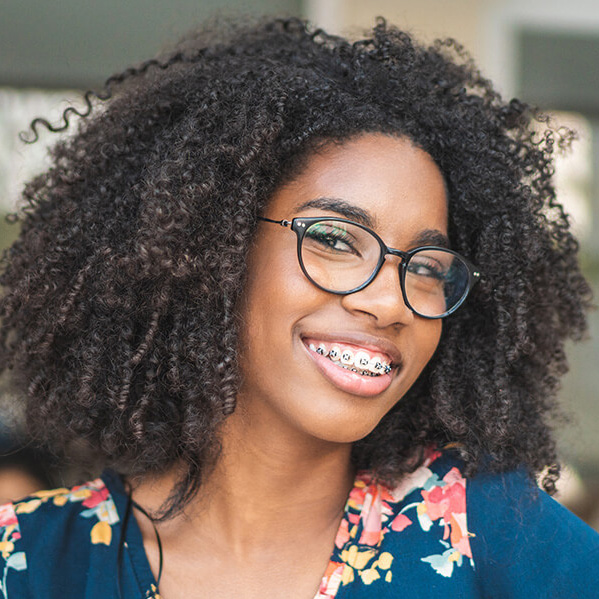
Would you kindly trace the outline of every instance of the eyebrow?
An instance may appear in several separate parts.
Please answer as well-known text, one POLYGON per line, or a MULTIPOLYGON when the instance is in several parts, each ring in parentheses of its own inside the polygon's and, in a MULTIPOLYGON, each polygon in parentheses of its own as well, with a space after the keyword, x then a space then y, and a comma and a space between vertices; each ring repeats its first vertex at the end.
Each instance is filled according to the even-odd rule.
POLYGON ((300 212, 312 208, 316 208, 334 212, 350 220, 352 220, 371 228, 376 228, 376 220, 369 212, 346 201, 338 198, 319 197, 308 201, 301 204, 295 208, 295 212, 300 212))
MULTIPOLYGON (((305 202, 299 205, 295 208, 295 212, 300 212, 313 208, 334 212, 350 220, 355 221, 368 227, 376 230, 376 220, 369 212, 346 201, 338 198, 319 197, 305 202)), ((446 248, 450 247, 449 238, 438 229, 424 229, 418 233, 416 237, 412 240, 412 247, 425 246, 437 246, 446 248)))
POLYGON ((423 246, 437 246, 449 249, 450 245, 447 235, 436 229, 426 229, 418 233, 418 234, 412 241, 414 247, 423 246))

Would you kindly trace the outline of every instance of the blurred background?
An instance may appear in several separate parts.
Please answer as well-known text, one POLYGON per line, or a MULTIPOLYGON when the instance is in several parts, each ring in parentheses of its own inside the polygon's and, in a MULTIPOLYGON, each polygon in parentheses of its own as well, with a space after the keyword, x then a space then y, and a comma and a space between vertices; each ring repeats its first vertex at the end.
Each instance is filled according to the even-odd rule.
MULTIPOLYGON (((37 115, 58 123, 61 112, 70 104, 79 105, 82 91, 99 87, 108 76, 153 55, 185 33, 189 27, 215 13, 294 14, 302 16, 328 31, 356 37, 380 15, 427 42, 439 37, 456 37, 473 56, 485 74, 493 80, 505 98, 517 96, 549 111, 557 122, 578 131, 578 140, 570 153, 559 156, 555 174, 561 200, 566 205, 581 243, 583 267, 594 287, 597 304, 599 296, 599 2, 595 0, 368 0, 169 0, 61 0, 49 3, 36 0, 2 0, 0 7, 0 247, 7 247, 18 231, 6 224, 2 216, 17 207, 23 182, 46 165, 46 146, 58 140, 56 134, 43 133, 40 142, 27 146, 17 137, 37 115)), ((561 499, 599 530, 599 311, 591 314, 590 339, 569 349, 571 369, 563 384, 562 399, 572 418, 572 425, 561 432, 562 456, 571 467, 562 480, 561 499)), ((4 453, 19 455, 19 413, 6 399, 0 405, 0 427, 5 427, 4 453)), ((32 485, 46 484, 45 474, 32 469, 32 485)))

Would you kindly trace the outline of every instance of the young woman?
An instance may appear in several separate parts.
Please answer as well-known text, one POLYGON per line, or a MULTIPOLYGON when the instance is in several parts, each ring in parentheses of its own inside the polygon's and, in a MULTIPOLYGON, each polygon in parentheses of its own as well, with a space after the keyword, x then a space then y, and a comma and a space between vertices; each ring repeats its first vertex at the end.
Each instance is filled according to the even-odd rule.
POLYGON ((505 103, 452 41, 425 48, 381 20, 370 38, 351 43, 290 19, 205 30, 185 40, 173 54, 109 79, 103 98, 112 97, 81 123, 78 133, 54 149, 54 167, 26 187, 21 236, 4 257, 1 360, 26 402, 30 430, 68 457, 92 456, 104 474, 75 488, 40 492, 1 509, 2 592, 5 598, 222 597, 305 599, 387 597, 595 597, 599 576, 599 536, 533 484, 541 470, 544 490, 552 493, 559 471, 552 427, 559 378, 566 370, 563 341, 583 334, 590 291, 576 265, 577 246, 550 181, 554 132, 533 138, 534 111, 516 100, 505 103))

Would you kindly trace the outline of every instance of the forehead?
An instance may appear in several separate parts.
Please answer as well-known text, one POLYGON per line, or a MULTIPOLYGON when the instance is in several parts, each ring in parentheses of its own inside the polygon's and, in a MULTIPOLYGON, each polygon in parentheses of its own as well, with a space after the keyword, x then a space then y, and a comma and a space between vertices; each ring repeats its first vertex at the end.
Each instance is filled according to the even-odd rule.
POLYGON ((323 214, 323 210, 316 207, 301 209, 302 205, 319 198, 341 201, 364 211, 370 216, 373 228, 389 243, 405 243, 423 230, 434 229, 447 233, 447 204, 444 180, 440 171, 430 156, 406 138, 377 134, 364 134, 343 143, 330 143, 309 157, 302 172, 274 194, 268 209, 269 214, 282 218, 323 214))

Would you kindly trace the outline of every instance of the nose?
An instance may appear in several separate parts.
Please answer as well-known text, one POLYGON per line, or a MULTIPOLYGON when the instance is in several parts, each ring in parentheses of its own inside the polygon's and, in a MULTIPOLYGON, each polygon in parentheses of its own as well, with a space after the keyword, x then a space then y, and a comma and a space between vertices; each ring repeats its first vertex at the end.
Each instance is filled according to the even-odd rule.
POLYGON ((412 323, 415 316, 411 309, 407 306, 404 300, 401 287, 398 268, 400 264, 401 258, 388 256, 375 278, 368 286, 357 292, 342 297, 342 304, 346 310, 357 313, 367 314, 374 318, 381 328, 394 325, 408 325, 412 323))

